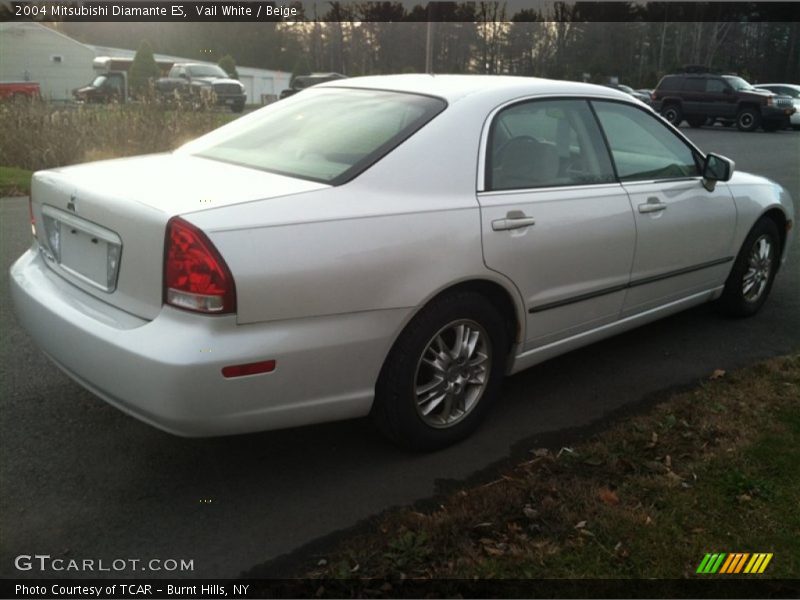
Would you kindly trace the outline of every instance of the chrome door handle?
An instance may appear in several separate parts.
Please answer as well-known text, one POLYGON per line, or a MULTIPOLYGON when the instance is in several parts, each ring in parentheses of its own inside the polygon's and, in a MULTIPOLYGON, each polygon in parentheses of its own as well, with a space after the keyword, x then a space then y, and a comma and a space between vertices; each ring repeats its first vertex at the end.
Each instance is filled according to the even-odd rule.
POLYGON ((667 204, 660 202, 658 198, 654 197, 648 198, 646 203, 638 205, 638 211, 644 214, 649 213, 659 212, 667 209, 667 204))
POLYGON ((524 228, 535 225, 535 218, 526 216, 520 211, 514 211, 508 213, 506 218, 492 221, 492 229, 495 231, 503 231, 524 228))

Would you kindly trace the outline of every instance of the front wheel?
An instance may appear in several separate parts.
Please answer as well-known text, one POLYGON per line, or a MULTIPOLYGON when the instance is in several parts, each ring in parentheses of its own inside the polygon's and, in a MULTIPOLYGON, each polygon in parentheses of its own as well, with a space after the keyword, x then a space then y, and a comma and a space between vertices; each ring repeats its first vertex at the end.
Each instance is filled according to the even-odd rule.
POLYGON ((469 435, 481 422, 498 394, 503 377, 509 344, 507 328, 501 315, 488 299, 478 293, 465 291, 446 295, 436 299, 420 311, 401 334, 387 357, 376 387, 376 397, 371 416, 381 432, 397 444, 416 450, 432 450, 450 445, 469 435))
POLYGON ((778 264, 780 253, 780 243, 778 229, 774 221, 768 218, 761 218, 748 235, 736 259, 719 302, 720 309, 732 316, 744 317, 753 315, 762 307, 771 289, 778 264))
POLYGON ((761 120, 760 112, 754 108, 744 108, 737 113, 736 122, 737 128, 741 131, 750 132, 754 131, 759 127, 761 120))

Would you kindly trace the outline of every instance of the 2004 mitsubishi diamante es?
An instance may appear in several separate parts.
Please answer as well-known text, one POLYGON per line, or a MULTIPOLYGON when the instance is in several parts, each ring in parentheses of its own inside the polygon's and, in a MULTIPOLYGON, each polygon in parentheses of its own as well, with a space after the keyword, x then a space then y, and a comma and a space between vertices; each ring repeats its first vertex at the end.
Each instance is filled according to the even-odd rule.
POLYGON ((34 243, 11 269, 14 303, 22 324, 54 362, 79 383, 120 409, 169 432, 191 436, 229 434, 369 415, 392 440, 417 448, 439 448, 466 436, 479 423, 497 397, 502 378, 561 353, 712 299, 732 315, 752 315, 762 306, 789 245, 794 208, 786 190, 762 177, 734 172, 731 160, 702 152, 648 108, 625 94, 605 87, 528 78, 408 75, 348 79, 318 86, 241 118, 168 154, 116 160, 39 172, 33 178, 31 209, 34 243))

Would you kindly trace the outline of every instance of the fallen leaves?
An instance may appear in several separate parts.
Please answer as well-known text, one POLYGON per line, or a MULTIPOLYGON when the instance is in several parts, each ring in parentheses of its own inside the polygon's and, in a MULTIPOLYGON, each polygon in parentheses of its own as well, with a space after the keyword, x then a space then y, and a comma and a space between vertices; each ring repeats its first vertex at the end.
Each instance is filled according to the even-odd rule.
POLYGON ((617 505, 621 502, 616 492, 606 487, 604 487, 599 490, 597 495, 601 502, 607 505, 617 505))
POLYGON ((722 378, 726 375, 726 371, 723 369, 715 369, 709 378, 711 380, 716 380, 722 378))

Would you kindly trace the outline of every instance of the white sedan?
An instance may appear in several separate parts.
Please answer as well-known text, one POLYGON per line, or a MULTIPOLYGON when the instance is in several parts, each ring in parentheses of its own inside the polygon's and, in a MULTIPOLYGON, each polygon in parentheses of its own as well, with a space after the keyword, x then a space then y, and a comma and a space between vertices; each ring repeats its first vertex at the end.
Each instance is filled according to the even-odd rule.
POLYGON ((586 84, 514 77, 406 75, 349 79, 317 86, 244 117, 167 154, 121 159, 38 172, 33 178, 31 204, 32 246, 11 268, 12 293, 18 318, 44 352, 73 379, 121 410, 172 433, 189 436, 233 434, 369 415, 393 441, 427 450, 453 443, 473 430, 496 401, 502 378, 565 352, 712 299, 732 315, 752 315, 762 307, 791 240, 794 206, 786 190, 763 177, 736 172, 730 160, 701 151, 652 111, 623 92, 586 84))
POLYGON ((791 97, 794 106, 796 110, 790 117, 790 123, 793 129, 797 130, 800 129, 800 85, 792 84, 761 84, 753 86, 757 89, 767 90, 776 94, 791 97))

